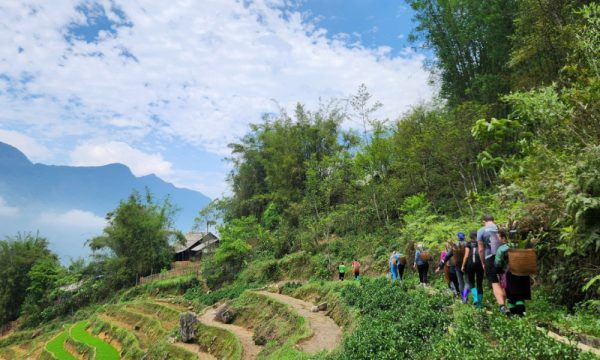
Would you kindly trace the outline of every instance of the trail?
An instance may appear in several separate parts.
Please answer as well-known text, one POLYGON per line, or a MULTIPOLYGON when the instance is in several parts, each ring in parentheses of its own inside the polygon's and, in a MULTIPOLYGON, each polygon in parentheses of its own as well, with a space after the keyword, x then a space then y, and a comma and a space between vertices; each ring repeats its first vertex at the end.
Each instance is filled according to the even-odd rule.
POLYGON ((305 301, 281 294, 273 293, 266 291, 255 291, 255 293, 272 298, 279 302, 286 304, 292 307, 300 316, 304 317, 312 331, 313 335, 306 339, 301 340, 298 344, 304 352, 311 353, 319 352, 324 350, 328 351, 332 350, 338 346, 341 340, 342 334, 342 329, 329 317, 322 312, 311 312, 310 310, 313 304, 305 301))
MULTIPOLYGON (((596 356, 600 357, 600 349, 593 347, 578 341, 573 341, 550 330, 541 327, 536 325, 536 329, 547 336, 557 341, 570 346, 575 346, 579 349, 584 352, 590 352, 596 356)), ((487 315, 493 315, 492 311, 486 310, 487 315)))
POLYGON ((180 342, 176 342, 172 344, 178 347, 179 347, 197 355, 199 360, 217 360, 217 358, 209 353, 203 352, 198 344, 186 343, 180 342))
POLYGON ((600 357, 600 349, 595 348, 580 342, 576 341, 572 341, 567 338, 549 330, 536 326, 537 330, 538 330, 557 341, 561 342, 568 345, 574 345, 582 351, 585 352, 590 352, 599 357, 600 357))
POLYGON ((215 308, 210 307, 198 318, 200 322, 206 325, 231 331, 240 340, 242 347, 242 360, 251 360, 256 359, 257 355, 262 349, 262 347, 255 344, 253 338, 253 332, 243 327, 231 324, 224 324, 215 320, 215 316, 220 308, 215 308))

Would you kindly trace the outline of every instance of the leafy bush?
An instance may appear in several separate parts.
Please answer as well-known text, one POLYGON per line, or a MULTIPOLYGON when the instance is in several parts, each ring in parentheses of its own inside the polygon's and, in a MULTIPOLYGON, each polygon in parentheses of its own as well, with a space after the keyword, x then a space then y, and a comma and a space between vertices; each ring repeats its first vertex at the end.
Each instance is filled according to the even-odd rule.
POLYGON ((240 296, 245 290, 259 287, 260 285, 253 284, 249 284, 235 283, 237 284, 230 285, 208 293, 204 293, 203 289, 200 287, 195 287, 187 290, 183 297, 187 300, 194 301, 194 300, 206 305, 212 305, 224 299, 234 299, 240 296))
POLYGON ((157 291, 162 292, 172 292, 178 294, 183 294, 189 289, 200 286, 200 282, 194 274, 189 276, 179 277, 168 279, 154 281, 143 285, 144 291, 148 293, 157 291))
POLYGON ((451 297, 443 294, 432 296, 423 289, 409 290, 409 285, 396 282, 391 282, 385 278, 364 279, 360 285, 345 286, 342 290, 342 299, 350 306, 357 308, 361 317, 357 329, 344 339, 341 351, 334 357, 338 359, 352 358, 357 359, 371 359, 375 354, 378 359, 418 358, 430 351, 432 343, 443 337, 449 317, 448 308, 452 301, 451 297))

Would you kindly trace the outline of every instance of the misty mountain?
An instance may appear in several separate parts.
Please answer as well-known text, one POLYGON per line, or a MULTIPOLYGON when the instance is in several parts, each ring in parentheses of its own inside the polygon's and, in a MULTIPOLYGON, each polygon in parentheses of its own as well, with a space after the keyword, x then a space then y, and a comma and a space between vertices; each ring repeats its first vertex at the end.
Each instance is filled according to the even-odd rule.
MULTIPOLYGON (((63 237, 82 237, 81 242, 94 235, 106 213, 112 210, 134 190, 144 193, 146 186, 158 201, 168 196, 173 204, 180 209, 175 218, 175 226, 182 231, 189 231, 198 212, 211 201, 208 197, 199 192, 186 189, 178 188, 154 175, 136 177, 124 164, 109 164, 104 166, 84 167, 61 166, 34 164, 20 151, 13 146, 0 142, 0 236, 13 235, 15 231, 38 231, 52 242, 59 253, 61 248, 69 250, 69 246, 59 246, 67 240, 63 237), (61 239, 53 239, 51 235, 57 230, 61 239), (69 227, 73 227, 73 233, 69 233, 69 227)), ((70 238, 69 243, 79 248, 76 240, 70 238)), ((78 251, 68 251, 76 256, 78 251)))

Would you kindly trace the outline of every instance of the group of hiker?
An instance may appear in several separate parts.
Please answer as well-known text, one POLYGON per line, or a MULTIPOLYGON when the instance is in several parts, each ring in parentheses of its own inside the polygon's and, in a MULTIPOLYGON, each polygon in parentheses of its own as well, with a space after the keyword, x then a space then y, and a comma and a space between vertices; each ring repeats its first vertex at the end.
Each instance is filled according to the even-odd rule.
MULTIPOLYGON (((501 312, 508 315, 522 316, 525 311, 525 301, 531 299, 531 278, 527 275, 517 275, 511 272, 508 259, 508 232, 504 229, 499 229, 491 215, 485 215, 482 220, 484 225, 477 231, 470 231, 468 240, 462 231, 457 233, 456 240, 448 241, 437 265, 435 272, 444 271, 450 289, 455 292, 457 296, 461 298, 463 303, 468 303, 470 294, 474 306, 481 307, 483 299, 483 278, 486 277, 491 286, 492 292, 501 312)), ((413 266, 418 272, 421 286, 425 286, 428 281, 429 262, 433 259, 423 244, 417 244, 413 266)), ((407 256, 397 251, 393 251, 389 258, 390 276, 392 280, 402 280, 407 262, 407 256)), ((352 263, 352 271, 356 280, 360 279, 360 262, 355 259, 352 263)), ((338 267, 340 280, 344 280, 346 266, 342 264, 338 267)))

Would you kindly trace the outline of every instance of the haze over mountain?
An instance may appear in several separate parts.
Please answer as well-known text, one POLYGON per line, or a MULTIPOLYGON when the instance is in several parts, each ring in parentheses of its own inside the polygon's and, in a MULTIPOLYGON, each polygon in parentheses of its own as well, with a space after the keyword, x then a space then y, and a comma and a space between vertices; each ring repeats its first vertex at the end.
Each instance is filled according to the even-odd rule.
POLYGON ((137 177, 124 164, 110 164, 102 166, 88 167, 57 166, 32 163, 23 153, 13 146, 0 142, 0 236, 14 235, 19 231, 38 231, 50 241, 52 247, 64 259, 84 255, 89 253, 84 246, 85 240, 99 234, 106 223, 105 214, 113 209, 134 190, 144 192, 147 187, 158 200, 169 196, 172 202, 180 209, 175 218, 175 226, 182 231, 189 231, 199 210, 209 203, 210 199, 200 192, 175 187, 152 174, 147 176, 137 177))

